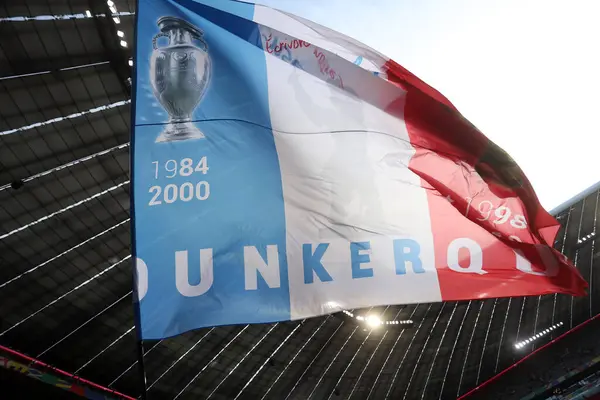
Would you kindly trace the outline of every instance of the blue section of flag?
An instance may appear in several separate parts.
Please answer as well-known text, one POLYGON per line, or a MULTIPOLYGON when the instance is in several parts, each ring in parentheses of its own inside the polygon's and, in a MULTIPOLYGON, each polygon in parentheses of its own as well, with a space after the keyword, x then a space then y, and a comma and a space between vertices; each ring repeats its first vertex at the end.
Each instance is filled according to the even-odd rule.
MULTIPOLYGON (((135 256, 143 260, 148 268, 148 291, 140 302, 140 320, 143 339, 159 339, 201 327, 228 324, 259 323, 290 319, 290 301, 286 257, 285 218, 280 170, 269 115, 265 52, 240 38, 241 34, 259 37, 258 28, 250 21, 244 26, 237 24, 237 16, 252 20, 253 5, 229 1, 203 0, 202 4, 188 1, 140 0, 138 9, 136 110, 133 149, 135 153, 133 169, 135 201, 135 256), (211 63, 211 75, 208 87, 192 117, 194 126, 204 133, 206 138, 156 143, 168 119, 168 113, 152 91, 149 59, 153 50, 152 39, 159 31, 156 21, 165 15, 183 19, 200 29, 207 44, 211 63), (244 246, 252 246, 266 259, 266 245, 276 245, 279 253, 280 287, 270 288, 259 273, 257 290, 245 290, 244 246), (214 282, 207 292, 198 296, 183 296, 177 288, 175 270, 175 253, 187 251, 189 286, 198 285, 204 277, 200 277, 200 249, 213 249, 214 282), (234 14, 221 13, 217 7, 234 14)), ((167 46, 168 38, 158 40, 159 47, 167 46)))

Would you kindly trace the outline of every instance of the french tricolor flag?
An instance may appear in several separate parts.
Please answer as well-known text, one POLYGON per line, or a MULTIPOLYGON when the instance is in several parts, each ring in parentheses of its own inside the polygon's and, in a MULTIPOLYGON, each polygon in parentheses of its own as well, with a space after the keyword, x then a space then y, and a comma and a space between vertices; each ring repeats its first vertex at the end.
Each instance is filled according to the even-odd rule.
POLYGON ((584 295, 587 285, 573 266, 551 246, 560 224, 541 207, 530 184, 514 161, 466 120, 445 97, 392 60, 349 37, 299 17, 259 5, 227 0, 139 0, 134 68, 132 160, 135 276, 142 339, 159 339, 205 326, 256 323, 301 319, 349 309, 384 305, 561 293, 584 295))

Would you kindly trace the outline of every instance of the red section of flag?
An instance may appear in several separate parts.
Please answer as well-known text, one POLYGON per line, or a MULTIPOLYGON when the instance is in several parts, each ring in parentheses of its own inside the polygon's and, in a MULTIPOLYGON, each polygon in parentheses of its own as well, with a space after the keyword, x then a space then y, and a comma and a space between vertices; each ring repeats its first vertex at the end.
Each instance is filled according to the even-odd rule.
POLYGON ((490 141, 461 115, 445 97, 391 60, 385 65, 388 79, 406 90, 407 96, 390 105, 388 112, 404 116, 409 135, 416 152, 408 167, 421 177, 423 187, 427 189, 434 240, 436 261, 443 300, 452 300, 531 295, 559 292, 583 296, 588 285, 572 264, 552 247, 560 224, 542 208, 529 182, 515 162, 502 150, 490 141))

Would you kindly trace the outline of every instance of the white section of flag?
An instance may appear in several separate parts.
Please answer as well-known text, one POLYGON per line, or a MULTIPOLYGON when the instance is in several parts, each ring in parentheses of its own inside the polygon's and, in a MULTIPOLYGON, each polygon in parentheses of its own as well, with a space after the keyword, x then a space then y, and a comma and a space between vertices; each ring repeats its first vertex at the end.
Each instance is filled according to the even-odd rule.
MULTIPOLYGON (((295 67, 270 54, 266 54, 269 106, 282 177, 287 233, 287 250, 292 320, 332 312, 326 305, 335 302, 343 308, 355 308, 370 305, 442 301, 434 259, 434 251, 427 197, 419 177, 407 168, 414 151, 403 121, 319 78, 295 67), (396 275, 392 242, 396 238, 412 238, 422 247, 420 257, 427 272, 415 275, 409 265, 407 275, 396 275), (333 278, 333 282, 321 282, 315 277, 313 284, 304 284, 302 245, 306 243, 327 243, 331 244, 323 259, 323 265, 333 278), (365 268, 374 268, 373 278, 352 279, 349 246, 352 241, 369 241, 371 261, 365 268)), ((381 81, 393 91, 389 97, 404 95, 394 86, 381 81)))

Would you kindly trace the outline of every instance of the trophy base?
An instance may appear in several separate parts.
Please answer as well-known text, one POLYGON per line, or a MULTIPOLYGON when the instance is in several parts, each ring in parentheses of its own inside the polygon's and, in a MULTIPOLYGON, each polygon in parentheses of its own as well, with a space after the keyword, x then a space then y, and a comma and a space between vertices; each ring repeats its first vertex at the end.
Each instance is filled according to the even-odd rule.
POLYGON ((169 123, 163 131, 156 140, 156 143, 163 142, 177 141, 186 140, 198 139, 205 138, 205 135, 195 126, 190 122, 172 122, 174 123, 169 123))

